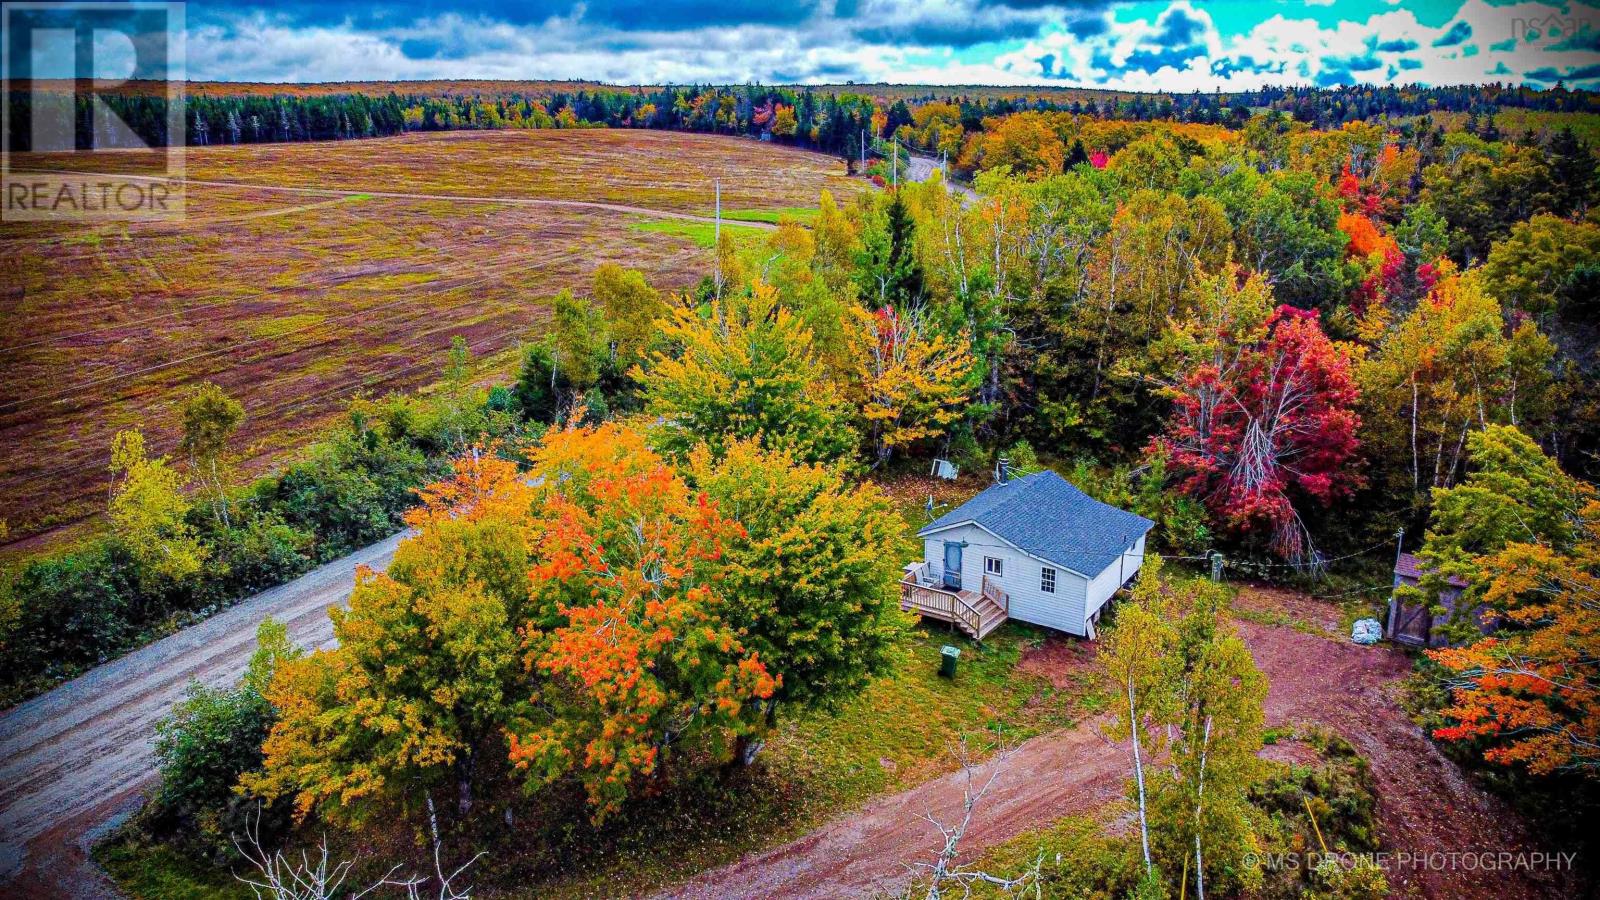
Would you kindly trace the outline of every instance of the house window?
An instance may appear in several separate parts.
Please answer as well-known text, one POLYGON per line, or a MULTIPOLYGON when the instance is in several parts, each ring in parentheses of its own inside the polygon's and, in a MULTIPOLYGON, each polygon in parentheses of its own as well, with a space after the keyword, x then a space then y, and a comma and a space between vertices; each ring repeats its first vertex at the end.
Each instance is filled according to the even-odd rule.
POLYGON ((1056 587, 1056 569, 1048 567, 1041 567, 1040 590, 1044 593, 1055 593, 1056 587))
POLYGON ((984 563, 985 567, 985 574, 998 578, 1003 576, 1003 560, 998 558, 989 557, 985 557, 984 563))

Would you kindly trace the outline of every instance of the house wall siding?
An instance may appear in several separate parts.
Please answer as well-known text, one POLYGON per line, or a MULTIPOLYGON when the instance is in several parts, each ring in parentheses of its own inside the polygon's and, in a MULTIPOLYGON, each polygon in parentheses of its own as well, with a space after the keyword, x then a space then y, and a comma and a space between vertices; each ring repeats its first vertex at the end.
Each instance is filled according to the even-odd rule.
POLYGON ((1004 575, 993 579, 1009 596, 1009 618, 1056 629, 1079 636, 1085 635, 1085 602, 1089 587, 1088 580, 1056 565, 1056 592, 1051 595, 1040 590, 1041 571, 1046 565, 1026 554, 1005 544, 993 535, 972 524, 945 530, 924 539, 925 559, 933 573, 942 573, 945 543, 949 541, 965 542, 962 563, 962 588, 976 592, 981 590, 984 576, 984 557, 1003 559, 1004 575))
POLYGON ((1130 551, 1118 560, 1113 562, 1093 579, 1089 586, 1085 610, 1086 619, 1102 608, 1112 595, 1121 587, 1136 576, 1141 566, 1145 550, 1145 537, 1141 536, 1130 551))

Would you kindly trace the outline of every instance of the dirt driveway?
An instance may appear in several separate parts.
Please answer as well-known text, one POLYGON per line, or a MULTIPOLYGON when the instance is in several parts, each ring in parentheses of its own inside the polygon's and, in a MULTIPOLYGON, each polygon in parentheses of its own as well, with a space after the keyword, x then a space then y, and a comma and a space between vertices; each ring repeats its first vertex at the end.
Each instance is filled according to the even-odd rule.
MULTIPOLYGON (((1363 647, 1282 626, 1239 622, 1240 631, 1272 685, 1265 710, 1269 724, 1302 722, 1329 725, 1353 742, 1370 761, 1379 793, 1378 811, 1384 847, 1394 851, 1511 851, 1540 849, 1515 812, 1467 782, 1456 766, 1443 757, 1394 701, 1397 683, 1410 670, 1407 659, 1393 650, 1363 647)), ((920 816, 925 813, 950 822, 961 804, 964 775, 956 772, 902 794, 882 798, 798 840, 703 875, 662 896, 675 898, 824 897, 868 896, 905 885, 910 863, 931 858, 937 835, 920 816)), ((1089 812, 1118 797, 1129 771, 1126 747, 1107 742, 1095 721, 1028 741, 1009 756, 974 819, 963 846, 970 854, 1066 815, 1089 812)), ((1395 895, 1506 900, 1571 896, 1571 887, 1544 873, 1501 874, 1458 868, 1453 871, 1390 871, 1390 882, 1395 895)), ((1271 597, 1245 598, 1264 603, 1271 597)))

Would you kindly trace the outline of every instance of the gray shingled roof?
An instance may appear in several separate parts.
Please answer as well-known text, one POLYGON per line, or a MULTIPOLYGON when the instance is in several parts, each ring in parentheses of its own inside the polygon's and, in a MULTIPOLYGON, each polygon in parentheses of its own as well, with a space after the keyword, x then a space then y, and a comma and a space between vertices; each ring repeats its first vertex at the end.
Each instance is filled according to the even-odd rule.
POLYGON ((1051 470, 1047 470, 992 487, 921 529, 918 536, 968 522, 976 523, 1025 552, 1091 577, 1101 572, 1153 527, 1151 520, 1094 500, 1051 470))
MULTIPOLYGON (((1412 554, 1403 552, 1398 555, 1397 563, 1394 569, 1395 574, 1414 583, 1418 582, 1428 570, 1419 558, 1412 554)), ((1457 576, 1450 576, 1447 580, 1449 584, 1455 587, 1464 588, 1468 586, 1467 582, 1457 576)))

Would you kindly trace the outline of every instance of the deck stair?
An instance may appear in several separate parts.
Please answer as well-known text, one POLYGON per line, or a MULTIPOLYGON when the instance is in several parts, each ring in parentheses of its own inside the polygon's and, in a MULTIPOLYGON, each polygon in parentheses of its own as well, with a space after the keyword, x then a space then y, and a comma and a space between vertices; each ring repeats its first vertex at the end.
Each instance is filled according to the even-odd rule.
POLYGON ((1009 597, 1000 587, 985 577, 979 591, 949 587, 930 573, 926 562, 907 565, 901 583, 901 606, 903 610, 917 613, 924 617, 951 623, 972 638, 981 641, 1007 620, 1009 597))

